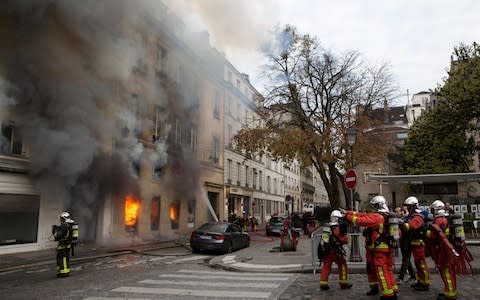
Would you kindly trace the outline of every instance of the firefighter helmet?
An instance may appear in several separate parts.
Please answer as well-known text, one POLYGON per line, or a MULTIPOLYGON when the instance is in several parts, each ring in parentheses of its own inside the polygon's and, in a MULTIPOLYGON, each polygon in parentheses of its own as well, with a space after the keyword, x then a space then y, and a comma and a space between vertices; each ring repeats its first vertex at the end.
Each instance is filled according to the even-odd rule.
POLYGON ((66 221, 70 220, 70 215, 69 213, 64 211, 65 212, 63 212, 59 215, 59 219, 63 222, 68 222, 66 221))
POLYGON ((419 208, 418 210, 418 204, 419 202, 417 198, 413 196, 411 196, 406 199, 404 204, 407 206, 409 213, 411 213, 415 212, 419 213, 421 212, 419 208))
POLYGON ((412 196, 408 197, 405 201, 405 205, 419 206, 418 205, 419 201, 418 200, 416 197, 412 196))
POLYGON ((445 211, 445 204, 440 200, 435 200, 430 206, 430 208, 434 216, 445 216, 447 215, 445 211))
POLYGON ((330 217, 330 221, 329 225, 338 225, 339 223, 339 218, 343 217, 342 213, 338 210, 335 210, 331 212, 330 217))
POLYGON ((389 211, 385 197, 381 195, 376 195, 378 196, 374 196, 371 200, 370 203, 376 211, 383 212, 385 213, 389 211))

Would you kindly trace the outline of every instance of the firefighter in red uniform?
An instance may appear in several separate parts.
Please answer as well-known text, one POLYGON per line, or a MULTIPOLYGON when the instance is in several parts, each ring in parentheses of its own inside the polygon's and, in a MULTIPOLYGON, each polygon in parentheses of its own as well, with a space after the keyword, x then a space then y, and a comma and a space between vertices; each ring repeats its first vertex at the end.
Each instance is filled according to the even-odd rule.
POLYGON ((320 290, 329 290, 328 279, 331 272, 331 268, 333 261, 337 264, 339 271, 339 283, 341 289, 348 289, 353 286, 348 281, 348 275, 347 264, 345 258, 345 252, 342 246, 348 243, 348 240, 346 224, 341 224, 342 213, 338 210, 333 210, 330 216, 329 228, 324 228, 326 229, 322 234, 322 241, 320 242, 318 251, 320 260, 323 260, 323 265, 320 277, 320 290))
POLYGON ((54 225, 52 227, 52 234, 54 238, 58 243, 57 248, 57 277, 68 277, 70 273, 70 267, 69 269, 70 259, 70 252, 72 248, 72 241, 73 235, 72 224, 74 223, 70 216, 69 212, 62 212, 59 216, 60 226, 54 225))
POLYGON ((403 232, 411 232, 410 244, 417 272, 416 276, 418 281, 412 285, 412 289, 419 291, 428 291, 431 282, 430 279, 430 273, 425 254, 425 240, 424 217, 418 207, 418 198, 411 196, 406 199, 404 204, 407 206, 409 213, 408 221, 403 224, 403 232))
MULTIPOLYGON (((389 215, 389 211, 386 200, 383 196, 379 195, 372 198, 370 203, 376 211, 371 213, 360 213, 340 209, 348 221, 355 225, 367 227, 367 234, 371 236, 365 237, 370 243, 367 248, 372 248, 371 252, 373 257, 373 265, 375 272, 377 282, 378 281, 382 294, 381 299, 397 299, 398 286, 392 270, 393 260, 393 251, 388 240, 389 238, 387 223, 389 215)), ((378 285, 369 285, 372 289, 366 293, 369 295, 375 295, 375 286, 378 292, 378 285)))
POLYGON ((450 244, 448 241, 449 233, 448 214, 445 210, 445 204, 440 200, 435 200, 429 208, 434 216, 433 227, 435 226, 441 230, 440 233, 433 229, 427 231, 427 237, 432 243, 434 248, 431 252, 432 258, 438 267, 442 279, 444 283, 444 292, 438 295, 437 300, 452 299, 456 299, 457 294, 456 283, 456 277, 449 260, 445 259, 447 257, 452 254, 449 252, 454 250, 444 246, 443 248, 440 244, 446 245, 450 244))

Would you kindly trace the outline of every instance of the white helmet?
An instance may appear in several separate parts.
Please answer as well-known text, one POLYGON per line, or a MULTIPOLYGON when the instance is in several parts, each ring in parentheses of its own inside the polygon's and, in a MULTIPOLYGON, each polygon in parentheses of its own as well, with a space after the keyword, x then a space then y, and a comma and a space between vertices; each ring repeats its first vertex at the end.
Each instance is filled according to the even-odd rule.
POLYGON ((70 217, 71 217, 69 213, 64 211, 65 212, 62 212, 59 216, 60 221, 70 223, 74 222, 73 221, 70 217))
POLYGON ((411 196, 406 199, 404 204, 407 206, 408 210, 410 213, 415 212, 420 213, 421 211, 422 210, 418 209, 418 204, 419 202, 417 198, 413 196, 411 196))
POLYGON ((378 196, 374 196, 370 201, 370 203, 374 208, 374 209, 380 212, 384 212, 385 213, 389 212, 389 211, 385 197, 381 195, 376 195, 378 196))
POLYGON ((435 200, 430 206, 430 208, 434 216, 444 216, 448 215, 445 211, 445 204, 440 200, 435 200))
POLYGON ((416 197, 412 196, 408 197, 405 201, 405 205, 419 206, 418 205, 419 201, 418 200, 416 197))
POLYGON ((339 210, 335 210, 331 212, 330 217, 330 221, 329 225, 337 225, 339 224, 338 219, 344 216, 342 214, 339 210))

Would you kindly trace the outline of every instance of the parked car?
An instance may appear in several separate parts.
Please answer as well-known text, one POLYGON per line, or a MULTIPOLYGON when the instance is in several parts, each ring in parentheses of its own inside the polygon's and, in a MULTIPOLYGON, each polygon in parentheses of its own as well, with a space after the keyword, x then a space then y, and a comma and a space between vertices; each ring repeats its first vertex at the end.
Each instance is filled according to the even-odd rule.
POLYGON ((284 221, 288 218, 284 216, 272 216, 266 225, 266 235, 281 235, 279 234, 283 231, 283 227, 284 221))
POLYGON ((204 250, 217 251, 224 253, 231 253, 231 252, 242 248, 249 247, 250 243, 250 238, 247 232, 242 232, 241 228, 236 224, 225 222, 209 222, 204 224, 194 231, 192 233, 190 239, 190 245, 193 253, 197 253, 204 250))

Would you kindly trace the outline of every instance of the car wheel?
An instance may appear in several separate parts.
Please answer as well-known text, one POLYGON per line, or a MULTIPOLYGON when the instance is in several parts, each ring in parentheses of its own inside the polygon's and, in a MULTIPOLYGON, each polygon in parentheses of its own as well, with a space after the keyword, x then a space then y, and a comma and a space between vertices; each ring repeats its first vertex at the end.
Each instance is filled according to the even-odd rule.
POLYGON ((200 250, 197 248, 192 248, 192 253, 200 253, 200 250))
POLYGON ((245 248, 248 248, 250 245, 250 240, 247 240, 246 245, 245 243, 245 248))

